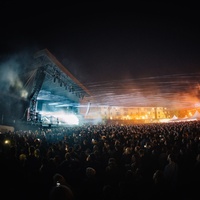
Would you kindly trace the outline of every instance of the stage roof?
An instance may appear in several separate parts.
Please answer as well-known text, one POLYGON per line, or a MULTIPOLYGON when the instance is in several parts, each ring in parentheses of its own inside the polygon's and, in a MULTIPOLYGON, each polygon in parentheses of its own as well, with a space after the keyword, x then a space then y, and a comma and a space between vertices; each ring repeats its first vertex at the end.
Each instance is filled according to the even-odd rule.
POLYGON ((91 94, 87 88, 67 70, 67 68, 62 65, 47 49, 45 49, 35 53, 34 58, 32 76, 31 74, 32 84, 32 88, 28 99, 36 98, 34 99, 40 100, 58 103, 61 106, 78 106, 80 101, 85 97, 89 97, 91 94))

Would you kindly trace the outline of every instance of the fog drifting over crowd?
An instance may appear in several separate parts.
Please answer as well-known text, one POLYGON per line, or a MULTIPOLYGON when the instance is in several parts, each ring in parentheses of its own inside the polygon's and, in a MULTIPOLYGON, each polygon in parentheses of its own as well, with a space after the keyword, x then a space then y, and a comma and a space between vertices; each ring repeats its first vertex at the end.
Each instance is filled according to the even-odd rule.
POLYGON ((173 109, 176 108, 185 108, 199 106, 200 100, 199 101, 200 93, 200 86, 198 81, 200 77, 200 74, 177 74, 173 75, 169 75, 157 77, 149 77, 138 79, 130 79, 112 80, 104 82, 100 82, 86 83, 90 91, 94 92, 94 98, 96 103, 100 103, 106 105, 114 106, 135 107, 168 107, 173 109))
MULTIPOLYGON (((119 78, 116 80, 107 80, 105 77, 105 81, 90 81, 88 78, 82 82, 88 89, 92 95, 90 98, 91 102, 91 106, 105 105, 110 106, 137 107, 160 107, 177 108, 198 107, 200 103, 199 99, 200 95, 200 86, 199 82, 200 74, 196 73, 189 74, 177 74, 154 77, 148 77, 132 79, 124 77, 119 78)), ((1 77, 0 81, 1 97, 1 104, 5 103, 10 105, 18 101, 28 101, 28 91, 30 92, 29 84, 28 81, 32 78, 33 74, 31 55, 26 55, 26 53, 21 53, 17 55, 14 55, 0 64, 0 71, 1 77)), ((78 70, 74 68, 74 73, 78 70)), ((71 73, 73 73, 73 69, 71 69, 71 73)), ((5 106, 1 105, 2 109, 5 106)), ((14 106, 21 106, 19 104, 14 106)))

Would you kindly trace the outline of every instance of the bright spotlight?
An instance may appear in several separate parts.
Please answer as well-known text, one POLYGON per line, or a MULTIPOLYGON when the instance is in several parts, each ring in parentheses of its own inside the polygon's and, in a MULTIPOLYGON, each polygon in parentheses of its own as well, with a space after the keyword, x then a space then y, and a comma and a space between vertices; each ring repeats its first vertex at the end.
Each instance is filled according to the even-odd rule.
POLYGON ((63 119, 67 124, 72 125, 78 125, 79 124, 79 120, 77 116, 73 114, 67 114, 69 115, 65 115, 63 119))

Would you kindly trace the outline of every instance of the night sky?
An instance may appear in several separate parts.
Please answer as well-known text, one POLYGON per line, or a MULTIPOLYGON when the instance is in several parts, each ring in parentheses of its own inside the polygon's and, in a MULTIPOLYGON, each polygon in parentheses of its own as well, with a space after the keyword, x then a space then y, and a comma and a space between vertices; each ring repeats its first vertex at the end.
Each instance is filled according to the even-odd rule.
POLYGON ((30 53, 47 48, 73 75, 91 91, 95 98, 95 103, 99 104, 131 106, 157 106, 184 107, 199 106, 200 102, 200 47, 200 18, 197 4, 188 3, 175 4, 167 2, 140 1, 140 3, 131 2, 127 3, 116 2, 111 4, 107 2, 98 2, 71 3, 63 1, 55 1, 44 4, 31 1, 23 3, 7 1, 2 1, 0 8, 1 25, 0 56, 0 64, 1 74, 5 73, 8 65, 12 69, 19 69, 20 73, 23 69, 26 57, 30 53))

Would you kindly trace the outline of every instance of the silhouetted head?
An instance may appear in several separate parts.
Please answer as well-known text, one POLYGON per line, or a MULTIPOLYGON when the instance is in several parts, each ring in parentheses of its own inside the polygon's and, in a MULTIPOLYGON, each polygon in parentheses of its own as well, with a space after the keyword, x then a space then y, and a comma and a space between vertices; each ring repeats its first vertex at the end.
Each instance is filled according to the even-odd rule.
POLYGON ((50 200, 73 200, 74 198, 73 192, 72 191, 68 186, 64 185, 60 185, 58 186, 54 186, 50 192, 49 199, 50 200))

